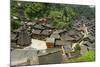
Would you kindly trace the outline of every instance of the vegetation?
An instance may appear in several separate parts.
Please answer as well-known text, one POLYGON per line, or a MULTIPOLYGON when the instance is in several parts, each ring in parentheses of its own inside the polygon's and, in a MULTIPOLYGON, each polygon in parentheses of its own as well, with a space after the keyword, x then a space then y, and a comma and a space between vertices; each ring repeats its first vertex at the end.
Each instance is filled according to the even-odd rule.
POLYGON ((20 27, 20 20, 15 20, 17 21, 13 20, 12 20, 11 24, 12 28, 13 29, 11 30, 16 29, 20 27))
MULTIPOLYGON (((90 20, 94 18, 95 18, 95 8, 93 7, 91 8, 90 6, 86 5, 82 6, 84 5, 74 5, 60 4, 46 3, 32 2, 16 1, 11 1, 11 31, 12 31, 19 28, 21 26, 21 22, 23 21, 27 22, 25 21, 34 21, 35 19, 39 19, 43 18, 52 17, 51 21, 50 19, 50 24, 56 28, 57 29, 64 29, 68 30, 72 29, 73 22, 83 16, 88 19, 90 20)), ((68 59, 66 62, 77 62, 90 61, 94 61, 95 59, 95 52, 91 50, 92 51, 87 51, 84 55, 80 57, 68 59)), ((79 45, 78 45, 75 47, 75 51, 79 51, 79 53, 81 49, 79 45)))
POLYGON ((75 20, 75 18, 79 17, 84 16, 90 19, 90 17, 94 17, 95 15, 95 11, 94 13, 95 9, 93 8, 88 7, 90 6, 84 5, 86 6, 78 5, 73 5, 59 4, 41 3, 33 2, 29 2, 15 1, 11 1, 11 19, 14 21, 11 21, 11 26, 12 24, 11 28, 13 29, 17 29, 16 28, 20 27, 20 22, 23 21, 28 20, 32 21, 36 18, 40 19, 41 18, 49 17, 53 17, 53 19, 51 23, 51 24, 57 28, 58 29, 71 29, 73 21, 75 20), (16 17, 19 19, 17 20, 16 20, 12 17, 16 17), (17 27, 14 26, 18 25, 17 26, 17 27))
POLYGON ((75 51, 80 51, 81 49, 78 43, 75 48, 74 47, 75 51))
POLYGON ((83 56, 76 58, 72 58, 66 61, 69 62, 86 62, 95 61, 95 51, 91 50, 86 52, 85 53, 83 56))

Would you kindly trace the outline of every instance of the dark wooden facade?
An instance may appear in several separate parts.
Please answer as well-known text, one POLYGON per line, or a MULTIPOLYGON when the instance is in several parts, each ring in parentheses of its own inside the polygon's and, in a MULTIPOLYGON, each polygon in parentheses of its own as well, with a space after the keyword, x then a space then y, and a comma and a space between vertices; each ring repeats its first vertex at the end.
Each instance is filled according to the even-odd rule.
POLYGON ((48 48, 54 48, 54 43, 48 42, 46 43, 47 47, 48 48))

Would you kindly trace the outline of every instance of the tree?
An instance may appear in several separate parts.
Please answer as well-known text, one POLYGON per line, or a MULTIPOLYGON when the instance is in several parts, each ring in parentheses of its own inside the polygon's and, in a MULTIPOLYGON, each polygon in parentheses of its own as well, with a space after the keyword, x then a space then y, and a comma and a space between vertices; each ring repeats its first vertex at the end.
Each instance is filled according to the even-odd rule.
MULTIPOLYGON (((71 29, 73 21, 74 21, 77 16, 82 17, 80 16, 84 16, 89 19, 92 17, 95 17, 95 8, 90 8, 89 6, 85 5, 84 6, 80 5, 73 5, 59 4, 49 3, 45 3, 29 2, 25 2, 17 1, 19 2, 15 1, 11 1, 11 16, 13 16, 18 17, 19 21, 23 20, 23 18, 27 20, 27 19, 32 20, 34 20, 36 18, 44 18, 49 16, 53 17, 53 19, 51 23, 52 25, 59 29, 63 29, 63 28, 67 29, 71 29)), ((12 17, 11 19, 13 19, 12 17)))

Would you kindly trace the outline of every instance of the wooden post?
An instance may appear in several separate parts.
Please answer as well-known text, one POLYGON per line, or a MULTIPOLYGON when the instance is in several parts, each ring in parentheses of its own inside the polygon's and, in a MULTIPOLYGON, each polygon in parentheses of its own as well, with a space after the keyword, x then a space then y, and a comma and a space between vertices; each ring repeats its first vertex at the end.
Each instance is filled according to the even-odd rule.
POLYGON ((62 63, 64 63, 67 58, 65 51, 63 46, 61 46, 62 50, 62 56, 63 60, 62 63))
POLYGON ((63 55, 65 55, 65 51, 63 46, 61 46, 63 55))

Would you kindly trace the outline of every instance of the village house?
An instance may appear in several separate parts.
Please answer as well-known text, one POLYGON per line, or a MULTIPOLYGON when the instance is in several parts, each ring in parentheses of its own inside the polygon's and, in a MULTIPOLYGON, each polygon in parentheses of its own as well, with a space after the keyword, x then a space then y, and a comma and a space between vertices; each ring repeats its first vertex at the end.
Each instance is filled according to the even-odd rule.
POLYGON ((40 37, 41 30, 36 30, 32 29, 32 33, 31 37, 34 39, 40 39, 40 41, 42 37, 40 37))
POLYGON ((55 43, 55 38, 46 38, 46 42, 47 48, 54 48, 55 46, 54 47, 55 43))
POLYGON ((60 39, 60 36, 58 31, 54 31, 50 36, 50 38, 60 39))
POLYGON ((62 48, 60 47, 65 45, 65 41, 60 39, 55 39, 55 47, 62 48))
POLYGON ((47 29, 49 29, 54 30, 55 28, 50 24, 42 24, 42 26, 43 26, 47 29))
POLYGON ((44 30, 45 28, 42 24, 36 23, 33 27, 33 29, 37 29, 44 30))
POLYGON ((29 46, 30 42, 31 44, 31 39, 27 31, 27 30, 22 29, 17 35, 17 44, 21 46, 29 46))
POLYGON ((33 28, 32 34, 32 38, 42 40, 44 40, 51 35, 52 31, 50 30, 40 30, 36 29, 35 31, 33 28))
POLYGON ((50 37, 51 33, 52 35, 52 30, 44 30, 41 32, 41 36, 42 35, 49 37, 50 37))
POLYGON ((66 56, 66 59, 70 58, 77 57, 84 54, 86 51, 90 50, 94 50, 95 46, 94 47, 95 38, 91 35, 87 35, 87 37, 83 38, 84 35, 80 32, 83 31, 85 27, 79 27, 83 25, 83 21, 82 20, 78 22, 74 25, 73 29, 68 31, 64 29, 65 30, 56 30, 53 26, 49 24, 45 18, 41 18, 41 19, 34 21, 36 22, 31 22, 23 23, 21 27, 22 28, 20 28, 12 33, 11 38, 11 46, 14 47, 17 45, 19 45, 19 47, 23 47, 25 49, 17 50, 12 50, 11 55, 12 59, 11 57, 11 64, 12 66, 21 65, 27 65, 44 64, 50 64, 63 63, 64 61, 64 56, 66 56), (79 51, 75 51, 75 48, 78 43, 81 50, 79 51), (30 31, 30 34, 27 32, 30 31), (31 37, 30 35, 31 33, 31 37))

